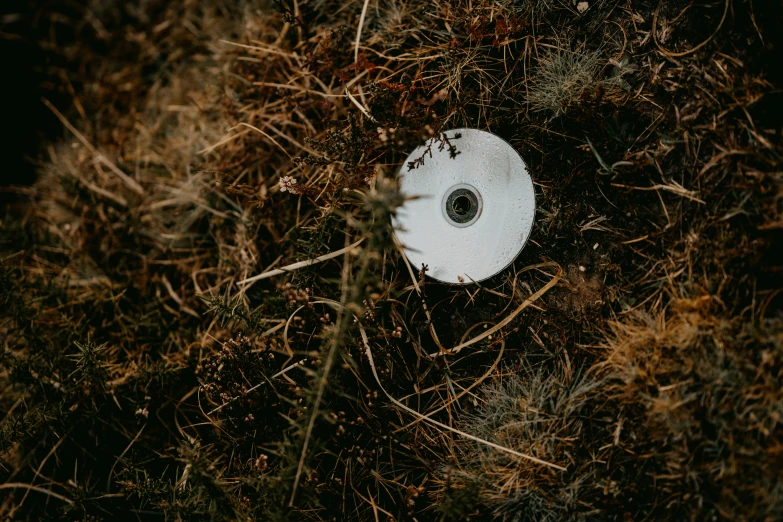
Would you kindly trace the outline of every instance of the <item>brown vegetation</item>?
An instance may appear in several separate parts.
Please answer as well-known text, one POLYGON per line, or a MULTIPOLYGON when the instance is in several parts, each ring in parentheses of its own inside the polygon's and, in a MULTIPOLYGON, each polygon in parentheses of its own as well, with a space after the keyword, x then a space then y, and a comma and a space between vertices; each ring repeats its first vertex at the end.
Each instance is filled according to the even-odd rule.
POLYGON ((2 210, 0 229, 0 513, 10 520, 95 519, 234 520, 780 520, 783 516, 783 329, 780 242, 783 219, 779 12, 772 5, 736 0, 681 6, 674 2, 355 1, 181 2, 94 0, 36 9, 39 44, 54 56, 45 72, 56 96, 45 100, 63 133, 41 145, 37 181, 2 210), (508 140, 528 162, 537 188, 538 214, 531 241, 513 265, 490 281, 457 288, 436 283, 406 262, 393 238, 390 218, 402 201, 394 177, 413 148, 457 126, 486 129, 508 140))

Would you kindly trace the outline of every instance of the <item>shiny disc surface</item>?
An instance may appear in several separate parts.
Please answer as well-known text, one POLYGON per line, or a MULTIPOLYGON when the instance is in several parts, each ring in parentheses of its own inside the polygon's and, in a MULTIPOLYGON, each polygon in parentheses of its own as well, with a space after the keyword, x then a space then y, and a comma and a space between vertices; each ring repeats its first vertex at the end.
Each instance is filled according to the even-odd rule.
POLYGON ((460 154, 451 159, 448 146, 440 147, 438 142, 423 145, 412 152, 401 169, 400 186, 404 195, 410 197, 398 211, 395 221, 396 234, 415 270, 424 264, 428 266, 427 275, 443 282, 458 284, 484 280, 500 272, 514 260, 528 240, 535 216, 535 192, 527 166, 517 152, 504 140, 490 133, 474 129, 454 129, 445 133, 460 154), (407 164, 423 157, 424 162, 410 171, 407 164))

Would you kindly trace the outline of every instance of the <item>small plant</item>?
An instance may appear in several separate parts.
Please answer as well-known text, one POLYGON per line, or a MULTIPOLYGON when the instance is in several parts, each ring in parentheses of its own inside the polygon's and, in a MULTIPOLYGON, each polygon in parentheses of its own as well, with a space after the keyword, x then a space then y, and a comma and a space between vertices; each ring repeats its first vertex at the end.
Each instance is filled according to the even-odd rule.
POLYGON ((590 149, 601 167, 599 173, 603 175, 614 175, 616 167, 627 165, 633 165, 633 163, 628 161, 619 161, 615 162, 610 165, 605 162, 593 145, 589 138, 585 137, 590 149))
POLYGON ((109 375, 109 365, 105 359, 107 348, 107 344, 97 345, 89 338, 86 343, 74 343, 78 351, 67 356, 75 363, 76 367, 69 376, 82 386, 88 389, 95 388, 104 389, 109 375))
POLYGON ((599 59, 599 54, 583 49, 572 51, 560 48, 542 58, 528 86, 528 93, 527 100, 532 111, 549 111, 556 117, 562 115, 573 105, 577 104, 585 91, 598 85, 597 78, 599 59))
POLYGON ((462 469, 448 468, 445 473, 443 493, 452 506, 464 505, 470 497, 465 495, 476 487, 479 491, 478 498, 501 519, 515 522, 569 520, 585 508, 585 500, 591 492, 588 479, 594 474, 592 460, 577 458, 577 446, 583 435, 585 421, 580 413, 588 404, 593 393, 600 385, 600 381, 575 375, 565 368, 554 374, 524 366, 518 371, 508 370, 507 375, 484 386, 480 394, 481 402, 477 410, 462 417, 460 426, 467 433, 511 449, 568 467, 568 471, 554 474, 515 456, 463 439, 456 441, 462 469))
MULTIPOLYGON (((454 159, 461 153, 445 132, 441 134, 429 139, 426 147, 421 156, 407 163, 407 171, 413 170, 424 164, 426 157, 432 158, 432 148, 434 144, 438 144, 437 149, 440 153, 447 147, 450 159, 454 159)), ((456 133, 453 139, 459 139, 463 136, 459 133, 456 133)))

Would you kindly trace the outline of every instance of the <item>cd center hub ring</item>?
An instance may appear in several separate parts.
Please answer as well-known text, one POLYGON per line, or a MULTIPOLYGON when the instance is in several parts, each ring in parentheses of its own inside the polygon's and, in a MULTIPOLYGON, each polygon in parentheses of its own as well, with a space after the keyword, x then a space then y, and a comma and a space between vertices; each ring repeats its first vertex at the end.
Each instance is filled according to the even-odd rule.
POLYGON ((471 225, 477 221, 481 214, 483 206, 483 202, 480 194, 476 188, 468 184, 463 183, 452 186, 445 193, 442 202, 442 212, 447 221, 452 225, 459 228, 463 228, 471 225))

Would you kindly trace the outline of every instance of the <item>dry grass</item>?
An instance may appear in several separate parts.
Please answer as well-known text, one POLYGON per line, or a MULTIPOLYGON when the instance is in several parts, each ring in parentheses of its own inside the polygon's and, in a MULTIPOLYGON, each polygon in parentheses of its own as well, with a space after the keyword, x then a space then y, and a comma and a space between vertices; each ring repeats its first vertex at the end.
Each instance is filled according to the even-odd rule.
POLYGON ((556 118, 565 112, 569 106, 578 103, 583 94, 589 89, 597 87, 596 76, 598 72, 599 55, 587 52, 558 49, 550 52, 540 62, 529 85, 528 101, 532 110, 537 111, 549 110, 556 118))
POLYGON ((571 367, 562 368, 555 374, 529 368, 513 371, 482 388, 477 409, 462 418, 464 429, 475 435, 522 452, 532 453, 568 468, 568 473, 554 473, 478 445, 460 444, 453 467, 447 467, 444 472, 444 504, 453 503, 454 497, 474 487, 474 504, 485 504, 502 520, 557 520, 578 519, 579 515, 591 510, 590 496, 595 494, 596 472, 582 461, 581 448, 588 433, 584 431, 583 410, 590 397, 601 385, 600 381, 575 375, 571 367))
POLYGON ((0 512, 8 519, 91 519, 121 516, 175 520, 775 520, 783 516, 783 486, 778 475, 783 414, 780 234, 783 193, 775 47, 768 47, 780 15, 754 3, 735 3, 730 19, 708 6, 639 5, 594 2, 582 13, 570 2, 330 2, 131 2, 121 7, 95 0, 73 12, 54 6, 40 10, 40 44, 58 57, 50 76, 69 101, 50 103, 64 130, 41 146, 39 176, 0 217, 0 472, 3 491, 0 512), (410 150, 443 130, 461 126, 487 129, 507 139, 527 160, 537 185, 539 216, 531 241, 514 265, 490 282, 458 288, 434 283, 406 263, 392 237, 390 216, 402 202, 393 178, 410 150))

